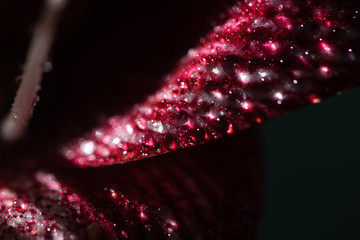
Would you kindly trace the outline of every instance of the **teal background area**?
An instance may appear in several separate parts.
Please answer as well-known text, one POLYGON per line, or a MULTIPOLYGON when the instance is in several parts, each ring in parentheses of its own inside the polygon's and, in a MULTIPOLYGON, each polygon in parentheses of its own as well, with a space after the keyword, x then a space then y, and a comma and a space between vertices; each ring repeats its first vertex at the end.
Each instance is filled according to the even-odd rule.
POLYGON ((257 240, 269 239, 285 240, 308 239, 342 239, 346 240, 355 239, 360 239, 360 109, 360 88, 345 93, 340 96, 325 100, 321 103, 307 107, 275 120, 263 124, 259 128, 264 153, 266 176, 265 180, 266 190, 265 213, 257 240))

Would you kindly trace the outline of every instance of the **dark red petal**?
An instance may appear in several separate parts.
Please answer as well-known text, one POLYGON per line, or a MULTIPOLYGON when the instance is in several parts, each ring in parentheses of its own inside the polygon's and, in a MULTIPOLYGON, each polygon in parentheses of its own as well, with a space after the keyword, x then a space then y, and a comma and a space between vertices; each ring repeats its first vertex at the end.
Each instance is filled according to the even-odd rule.
POLYGON ((113 166, 109 168, 58 168, 51 170, 33 172, 27 168, 23 170, 15 165, 2 170, 0 176, 0 236, 4 238, 25 239, 175 239, 252 239, 256 236, 263 211, 263 170, 259 143, 254 132, 248 131, 240 136, 231 136, 226 139, 184 151, 179 151, 172 154, 160 156, 152 161, 141 161, 123 166, 113 166), (239 146, 243 147, 244 151, 239 151, 239 146))
POLYGON ((197 145, 249 127, 254 124, 285 114, 299 107, 309 104, 318 103, 323 99, 359 85, 359 34, 357 27, 358 12, 353 9, 336 9, 327 5, 316 4, 311 1, 297 3, 287 0, 273 0, 255 1, 249 0, 237 4, 228 10, 222 23, 214 28, 200 43, 195 49, 190 49, 186 57, 181 60, 177 69, 165 78, 163 86, 143 103, 137 105, 126 115, 113 117, 104 125, 94 130, 88 135, 76 141, 64 150, 66 157, 76 165, 93 167, 127 162, 172 151, 178 148, 184 148, 197 145))
POLYGON ((0 191, 0 234, 3 238, 36 239, 86 239, 97 236, 105 236, 115 238, 113 226, 109 221, 102 217, 102 213, 97 212, 95 208, 85 199, 75 192, 62 185, 53 174, 39 171, 32 176, 22 175, 16 181, 12 181, 11 184, 1 184, 0 191))

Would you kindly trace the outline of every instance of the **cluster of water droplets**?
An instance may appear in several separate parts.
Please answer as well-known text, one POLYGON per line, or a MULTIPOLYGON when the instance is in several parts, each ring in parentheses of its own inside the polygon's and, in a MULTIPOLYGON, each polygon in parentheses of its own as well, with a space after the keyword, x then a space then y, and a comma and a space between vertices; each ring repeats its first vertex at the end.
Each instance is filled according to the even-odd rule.
POLYGON ((94 229, 94 225, 98 225, 105 232, 111 233, 111 229, 110 225, 106 220, 100 219, 94 208, 84 199, 64 186, 56 179, 54 175, 44 172, 38 172, 32 177, 23 177, 12 183, 11 186, 3 186, 0 190, 0 235, 5 238, 13 238, 16 236, 21 239, 52 239, 57 240, 87 238, 96 233, 100 229, 94 229), (70 219, 78 219, 73 221, 70 219))
POLYGON ((82 166, 99 166, 125 162, 168 152, 180 148, 185 148, 209 141, 248 127, 255 123, 260 123, 267 119, 277 117, 306 104, 317 103, 326 97, 337 94, 346 89, 358 85, 358 44, 359 36, 355 23, 358 15, 358 11, 334 9, 326 5, 315 5, 311 0, 296 4, 291 1, 265 0, 261 1, 247 0, 235 5, 222 15, 222 23, 215 26, 212 32, 202 39, 196 48, 189 50, 188 55, 182 59, 177 69, 166 77, 163 87, 142 104, 137 105, 128 114, 111 118, 106 125, 102 126, 64 150, 65 156, 76 164, 82 166))

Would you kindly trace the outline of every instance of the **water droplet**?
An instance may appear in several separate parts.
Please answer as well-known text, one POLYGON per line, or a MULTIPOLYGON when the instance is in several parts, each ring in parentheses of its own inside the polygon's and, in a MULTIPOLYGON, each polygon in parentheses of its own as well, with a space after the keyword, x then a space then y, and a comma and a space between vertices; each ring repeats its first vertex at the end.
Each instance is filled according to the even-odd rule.
POLYGON ((91 155, 95 150, 95 145, 93 141, 83 141, 80 146, 80 148, 83 153, 83 154, 87 155, 91 155))
POLYGON ((254 40, 259 42, 264 43, 270 39, 272 35, 272 34, 269 28, 263 27, 256 27, 250 34, 250 38, 254 40))
POLYGON ((239 62, 240 61, 237 56, 232 55, 228 55, 222 60, 221 65, 224 71, 228 74, 230 74, 230 75, 235 73, 235 67, 239 62))
POLYGON ((313 94, 312 93, 309 97, 309 101, 314 104, 322 102, 321 101, 321 100, 317 95, 313 94))
POLYGON ((22 75, 20 75, 15 78, 15 83, 19 85, 21 83, 22 79, 22 75))
POLYGON ((48 61, 49 62, 46 62, 43 66, 43 73, 47 73, 51 72, 53 68, 53 64, 52 63, 48 61))
POLYGON ((40 96, 39 98, 38 94, 34 100, 32 105, 33 105, 34 108, 40 100, 40 96))
POLYGON ((159 121, 154 121, 151 125, 152 130, 159 133, 164 133, 165 131, 163 124, 159 121))
POLYGON ((173 150, 177 149, 178 145, 177 146, 176 138, 172 136, 168 135, 166 136, 165 136, 164 140, 164 144, 167 149, 169 150, 173 150))
POLYGON ((187 112, 185 111, 180 111, 178 117, 178 123, 181 125, 183 125, 187 123, 189 116, 187 112))

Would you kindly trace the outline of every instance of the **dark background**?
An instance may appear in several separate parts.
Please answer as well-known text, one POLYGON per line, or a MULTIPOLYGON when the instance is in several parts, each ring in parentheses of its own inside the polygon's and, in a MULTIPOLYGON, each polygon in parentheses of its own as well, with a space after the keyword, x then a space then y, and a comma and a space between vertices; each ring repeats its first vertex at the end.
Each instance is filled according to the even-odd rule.
MULTIPOLYGON (((3 164, 2 170, 20 172, 14 165, 24 170, 42 168, 55 169, 65 161, 57 155, 60 146, 75 137, 80 136, 113 114, 122 113, 158 88, 162 76, 171 70, 179 59, 210 29, 211 22, 234 1, 207 0, 185 1, 136 1, 123 3, 119 1, 79 0, 71 2, 61 21, 49 60, 53 63, 53 70, 44 76, 40 98, 28 131, 23 140, 15 144, 1 143, 0 148, 3 164)), ((360 114, 358 104, 360 100, 360 90, 356 89, 341 96, 326 100, 320 104, 304 108, 289 115, 228 138, 222 143, 217 143, 194 150, 185 151, 151 160, 155 165, 157 161, 164 162, 167 158, 184 159, 188 162, 191 154, 203 158, 211 158, 206 152, 213 148, 211 162, 223 162, 231 166, 223 167, 217 163, 213 165, 220 176, 227 175, 229 168, 239 168, 239 171, 232 171, 222 190, 225 195, 231 197, 229 203, 219 199, 220 210, 215 212, 224 223, 239 222, 239 226, 219 228, 220 236, 232 236, 233 232, 246 239, 251 239, 255 236, 263 204, 266 208, 257 239, 359 239, 360 209, 359 139, 360 133, 360 114), (255 177, 256 195, 244 190, 249 183, 234 185, 241 176, 262 174, 264 168, 265 181, 255 177), (249 215, 232 215, 225 206, 235 209, 244 202, 245 209, 250 209, 249 215), (253 165, 248 171, 249 161, 256 162, 254 172, 253 165), (248 148, 253 149, 250 155, 243 152, 248 148), (261 196, 261 192, 265 192, 265 202, 261 196), (227 145, 227 154, 221 154, 227 145), (230 184, 239 187, 231 189, 230 184), (239 194, 245 197, 239 201, 239 194)), ((32 29, 41 7, 41 1, 3 0, 0 4, 0 119, 6 116, 18 86, 13 79, 21 73, 21 64, 24 60, 32 29)), ((118 166, 110 170, 81 171, 85 179, 94 174, 114 174, 122 169, 118 166)), ((146 170, 149 164, 145 161, 128 166, 146 170)), ((64 175, 70 177, 75 173, 65 171, 64 175)), ((205 230, 193 230, 194 235, 205 230)), ((206 159, 201 159, 200 163, 207 164, 206 159)), ((205 229, 211 225, 204 224, 205 229)), ((210 171, 205 174, 212 176, 210 171)), ((166 164, 162 169, 166 171, 166 164)))
POLYGON ((289 115, 266 123, 259 128, 264 154, 266 174, 265 182, 266 190, 265 213, 258 239, 360 239, 360 208, 359 204, 360 196, 359 184, 360 180, 360 150, 359 146, 360 126, 360 115, 358 105, 360 101, 360 89, 356 89, 341 96, 329 99, 320 104, 307 107, 289 115))

